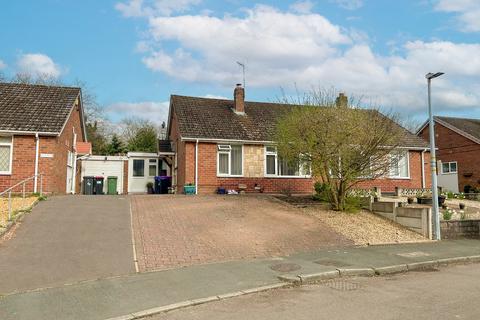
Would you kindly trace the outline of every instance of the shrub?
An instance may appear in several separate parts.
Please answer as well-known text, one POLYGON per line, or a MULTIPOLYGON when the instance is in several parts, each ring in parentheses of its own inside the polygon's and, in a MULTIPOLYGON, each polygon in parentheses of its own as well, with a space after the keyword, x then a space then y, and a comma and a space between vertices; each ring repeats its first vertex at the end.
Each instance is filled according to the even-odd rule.
POLYGON ((362 200, 364 200, 360 197, 359 197, 350 196, 346 198, 345 203, 345 211, 351 213, 356 213, 361 210, 362 206, 362 200))
POLYGON ((330 188, 328 184, 319 182, 317 182, 314 184, 314 188, 316 193, 313 198, 316 200, 324 202, 329 202, 329 196, 328 194, 330 190, 330 188))
POLYGON ((446 220, 451 220, 453 213, 453 211, 449 209, 444 211, 443 212, 443 219, 446 220))

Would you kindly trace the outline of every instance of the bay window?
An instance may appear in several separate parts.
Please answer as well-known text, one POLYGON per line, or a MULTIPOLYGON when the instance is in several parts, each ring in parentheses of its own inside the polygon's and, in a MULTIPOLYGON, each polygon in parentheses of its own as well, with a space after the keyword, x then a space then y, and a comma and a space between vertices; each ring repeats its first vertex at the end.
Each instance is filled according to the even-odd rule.
POLYGON ((12 165, 13 145, 13 139, 11 136, 7 137, 3 136, 0 136, 0 174, 11 174, 12 165))
POLYGON ((408 151, 395 151, 390 154, 390 168, 389 177, 392 178, 408 178, 410 177, 409 168, 409 161, 408 157, 409 155, 408 151))
POLYGON ((243 176, 243 145, 218 145, 217 156, 217 175, 222 176, 243 176))

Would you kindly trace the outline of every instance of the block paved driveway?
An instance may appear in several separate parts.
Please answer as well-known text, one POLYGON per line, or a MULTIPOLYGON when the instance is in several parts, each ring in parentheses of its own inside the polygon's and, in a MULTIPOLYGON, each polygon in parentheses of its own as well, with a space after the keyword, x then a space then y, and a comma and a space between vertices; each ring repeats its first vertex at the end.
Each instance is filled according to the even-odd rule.
POLYGON ((38 204, 31 213, 25 216, 23 220, 16 228, 0 239, 0 295, 15 292, 47 287, 52 287, 80 281, 127 274, 135 272, 131 232, 131 222, 128 198, 117 196, 63 196, 50 198, 38 204))
POLYGON ((165 269, 197 264, 262 257, 270 257, 288 255, 295 252, 308 251, 323 247, 348 245, 352 243, 313 217, 302 214, 298 209, 293 208, 267 196, 214 196, 202 196, 164 195, 158 196, 146 195, 130 196, 132 208, 134 233, 135 237, 137 257, 140 271, 148 271, 165 269))

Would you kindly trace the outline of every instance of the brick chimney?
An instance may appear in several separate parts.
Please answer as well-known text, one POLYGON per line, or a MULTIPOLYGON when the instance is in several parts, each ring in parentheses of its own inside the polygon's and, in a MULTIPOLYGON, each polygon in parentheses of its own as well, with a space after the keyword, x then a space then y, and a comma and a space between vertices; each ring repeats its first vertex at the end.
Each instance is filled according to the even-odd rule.
POLYGON ((339 93, 339 96, 337 97, 335 102, 337 107, 343 108, 347 108, 348 106, 348 97, 343 93, 339 93))
POLYGON ((245 114, 245 91, 241 84, 237 84, 234 90, 234 112, 238 114, 245 114))

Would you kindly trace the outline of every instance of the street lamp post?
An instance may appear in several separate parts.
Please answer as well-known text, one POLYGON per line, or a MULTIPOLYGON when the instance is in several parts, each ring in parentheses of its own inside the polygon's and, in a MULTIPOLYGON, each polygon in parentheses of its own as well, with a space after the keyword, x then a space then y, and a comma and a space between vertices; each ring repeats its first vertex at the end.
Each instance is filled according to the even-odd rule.
POLYGON ((430 142, 431 164, 432 193, 432 210, 434 225, 435 240, 441 240, 440 229, 440 220, 439 211, 438 194, 437 171, 436 151, 435 142, 434 121, 431 103, 431 80, 445 74, 441 72, 436 73, 429 73, 425 76, 427 80, 428 86, 428 98, 429 120, 429 134, 430 142))

